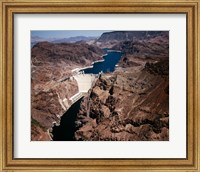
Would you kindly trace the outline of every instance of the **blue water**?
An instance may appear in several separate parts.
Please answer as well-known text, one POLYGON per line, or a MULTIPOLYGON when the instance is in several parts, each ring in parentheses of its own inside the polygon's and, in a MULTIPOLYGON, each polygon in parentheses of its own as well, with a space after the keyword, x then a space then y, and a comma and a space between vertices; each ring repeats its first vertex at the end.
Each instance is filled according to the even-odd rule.
POLYGON ((99 73, 102 71, 104 73, 113 72, 115 70, 115 66, 119 61, 122 55, 122 53, 120 52, 107 52, 107 55, 103 56, 104 60, 105 61, 101 62, 94 63, 92 68, 88 68, 81 71, 84 71, 84 73, 98 74, 99 73))

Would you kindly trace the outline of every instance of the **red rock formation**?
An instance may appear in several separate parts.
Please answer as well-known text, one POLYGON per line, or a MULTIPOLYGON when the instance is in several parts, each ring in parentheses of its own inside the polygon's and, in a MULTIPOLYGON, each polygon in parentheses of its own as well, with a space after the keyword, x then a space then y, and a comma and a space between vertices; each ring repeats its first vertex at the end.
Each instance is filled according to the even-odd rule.
POLYGON ((102 50, 94 46, 89 45, 85 44, 75 44, 65 43, 57 44, 46 42, 42 42, 35 45, 31 50, 31 120, 31 140, 51 140, 51 129, 55 123, 59 125, 60 118, 63 114, 71 105, 69 98, 78 92, 78 88, 77 83, 71 76, 72 76, 71 70, 78 67, 83 67, 91 64, 93 61, 101 59, 102 50))
MULTIPOLYGON (((107 32, 102 34, 99 39, 95 41, 96 45, 102 48, 113 48, 113 46, 118 46, 119 48, 119 44, 123 44, 125 42, 134 42, 140 40, 140 41, 145 40, 161 37, 168 37, 168 31, 114 31, 112 32, 107 32)), ((122 47, 120 46, 120 48, 124 48, 122 47)), ((132 50, 134 50, 133 48, 132 50)))
POLYGON ((91 91, 91 93, 82 104, 77 120, 80 125, 78 130, 76 132, 75 136, 77 140, 149 140, 169 140, 168 133, 169 124, 168 119, 169 113, 168 76, 156 72, 152 74, 148 68, 144 68, 143 70, 133 74, 132 71, 127 71, 126 73, 118 72, 111 76, 107 74, 101 76, 91 91))
POLYGON ((119 66, 114 73, 102 74, 99 79, 91 90, 90 94, 82 102, 80 111, 77 117, 77 130, 75 134, 76 140, 80 140, 95 141, 99 140, 138 141, 151 141, 156 140, 158 141, 169 140, 169 57, 169 50, 168 33, 164 32, 155 36, 140 40, 132 41, 126 41, 118 43, 114 48, 122 51, 124 54, 118 65, 119 66))

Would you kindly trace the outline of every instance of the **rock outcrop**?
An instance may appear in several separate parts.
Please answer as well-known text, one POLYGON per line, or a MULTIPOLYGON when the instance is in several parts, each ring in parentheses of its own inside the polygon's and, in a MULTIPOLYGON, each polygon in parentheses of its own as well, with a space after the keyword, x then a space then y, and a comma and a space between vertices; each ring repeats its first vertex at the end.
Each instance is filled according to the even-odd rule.
POLYGON ((96 40, 96 45, 97 45, 102 48, 111 48, 119 43, 126 41, 132 41, 143 40, 152 38, 163 35, 164 34, 168 34, 168 32, 162 31, 114 31, 112 32, 107 32, 102 34, 99 39, 96 40))
POLYGON ((58 125, 60 121, 60 118, 63 114, 71 105, 69 98, 78 92, 78 86, 76 80, 72 76, 71 70, 78 67, 82 67, 90 65, 93 61, 101 59, 102 50, 94 46, 89 45, 81 43, 82 44, 76 44, 64 43, 58 44, 46 42, 40 42, 33 46, 31 50, 31 115, 31 140, 51 140, 51 129, 55 124, 58 125))
POLYGON ((158 62, 160 63, 146 65, 144 69, 137 73, 132 73, 130 70, 125 73, 121 72, 116 72, 112 75, 106 74, 102 75, 93 87, 89 96, 85 97, 84 101, 81 105, 81 109, 78 115, 77 122, 79 124, 78 129, 75 134, 76 140, 119 140, 117 141, 126 140, 126 141, 133 140, 168 140, 169 118, 169 86, 168 77, 160 66, 169 64, 164 62, 158 62))
POLYGON ((155 141, 169 140, 169 47, 168 32, 163 32, 154 36, 131 41, 124 41, 120 42, 113 47, 113 49, 121 50, 124 54, 119 63, 117 68, 114 73, 102 74, 101 75, 87 97, 84 98, 76 121, 77 126, 77 130, 75 133, 75 140, 96 141, 100 140, 105 141, 111 140, 112 141, 155 141))

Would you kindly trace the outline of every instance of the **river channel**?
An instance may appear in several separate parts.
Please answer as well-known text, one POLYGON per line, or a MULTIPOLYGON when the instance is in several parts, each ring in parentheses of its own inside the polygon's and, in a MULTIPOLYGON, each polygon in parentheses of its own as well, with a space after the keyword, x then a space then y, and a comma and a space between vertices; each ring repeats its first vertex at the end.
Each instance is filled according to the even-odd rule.
MULTIPOLYGON (((54 141, 75 141, 74 136, 74 134, 76 130, 75 124, 76 118, 80 108, 80 104, 83 98, 81 98, 70 107, 61 118, 61 121, 59 126, 54 126, 52 132, 54 141)), ((83 71, 87 74, 97 74, 101 72, 105 73, 112 72, 116 69, 115 68, 116 65, 119 61, 122 55, 122 53, 118 51, 112 51, 108 50, 106 55, 103 56, 104 60, 104 61, 99 62, 95 62, 92 67, 87 68, 81 71, 83 71)))

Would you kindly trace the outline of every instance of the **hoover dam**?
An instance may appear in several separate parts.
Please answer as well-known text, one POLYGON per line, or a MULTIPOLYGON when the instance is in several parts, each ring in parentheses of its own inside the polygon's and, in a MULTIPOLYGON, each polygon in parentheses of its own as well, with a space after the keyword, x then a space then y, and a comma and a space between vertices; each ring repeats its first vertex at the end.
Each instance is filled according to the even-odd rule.
POLYGON ((86 74, 80 73, 73 76, 73 78, 77 81, 78 85, 79 92, 74 95, 70 98, 70 100, 72 104, 74 103, 84 96, 92 86, 92 85, 94 81, 97 76, 92 74, 86 74))

